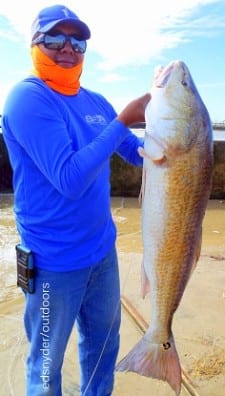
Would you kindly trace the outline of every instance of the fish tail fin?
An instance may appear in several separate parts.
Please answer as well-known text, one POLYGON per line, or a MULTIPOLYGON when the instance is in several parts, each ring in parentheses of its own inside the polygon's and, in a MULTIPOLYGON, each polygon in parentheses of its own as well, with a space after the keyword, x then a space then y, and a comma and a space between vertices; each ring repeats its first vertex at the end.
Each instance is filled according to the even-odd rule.
POLYGON ((144 336, 125 357, 116 365, 116 371, 130 371, 135 372, 143 376, 155 378, 160 380, 167 381, 171 388, 175 391, 177 396, 180 394, 181 388, 181 368, 173 337, 171 337, 168 343, 162 345, 150 343, 148 341, 144 336))

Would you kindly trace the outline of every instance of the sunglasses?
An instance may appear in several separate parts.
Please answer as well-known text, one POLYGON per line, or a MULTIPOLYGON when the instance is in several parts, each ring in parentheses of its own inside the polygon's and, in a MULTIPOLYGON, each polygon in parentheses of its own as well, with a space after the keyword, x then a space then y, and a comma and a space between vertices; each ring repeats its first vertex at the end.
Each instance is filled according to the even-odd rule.
POLYGON ((45 47, 45 48, 55 50, 60 50, 64 48, 67 41, 69 41, 71 46, 74 51, 82 54, 85 53, 87 45, 86 40, 79 40, 75 37, 72 35, 65 35, 61 33, 56 35, 44 34, 38 37, 32 41, 32 45, 43 43, 45 47))

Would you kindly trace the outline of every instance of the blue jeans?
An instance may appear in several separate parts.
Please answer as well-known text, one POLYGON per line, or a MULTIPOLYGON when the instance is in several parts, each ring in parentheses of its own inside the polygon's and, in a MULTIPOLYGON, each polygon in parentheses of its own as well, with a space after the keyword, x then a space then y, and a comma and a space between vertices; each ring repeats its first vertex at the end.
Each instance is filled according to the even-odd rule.
POLYGON ((60 273, 41 270, 37 270, 34 294, 25 293, 26 297, 24 320, 26 332, 30 344, 30 348, 27 360, 27 396, 62 396, 61 381, 61 371, 66 347, 73 327, 76 320, 79 336, 78 346, 79 350, 79 359, 81 371, 81 396, 108 396, 112 393, 114 380, 114 369, 119 347, 119 331, 121 319, 120 296, 118 264, 116 251, 114 248, 103 261, 102 259, 96 266, 74 271, 60 273))

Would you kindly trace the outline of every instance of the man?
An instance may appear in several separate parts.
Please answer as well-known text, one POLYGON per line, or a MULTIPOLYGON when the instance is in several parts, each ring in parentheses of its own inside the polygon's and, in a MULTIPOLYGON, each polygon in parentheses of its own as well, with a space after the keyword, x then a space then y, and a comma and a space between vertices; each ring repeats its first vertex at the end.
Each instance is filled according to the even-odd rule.
POLYGON ((149 93, 133 101, 118 115, 104 97, 80 86, 80 81, 87 42, 90 37, 90 29, 69 9, 58 4, 40 11, 32 26, 31 54, 34 67, 33 74, 17 84, 7 98, 2 119, 2 127, 14 174, 13 178, 16 222, 22 245, 31 250, 35 266, 34 293, 25 292, 26 299, 24 321, 30 348, 27 360, 27 396, 61 395, 61 369, 68 340, 76 320, 79 334, 79 358, 81 370, 81 394, 87 396, 106 396, 112 394, 114 377, 114 367, 119 347, 120 307, 120 294, 117 256, 115 247, 116 231, 110 208, 110 156, 115 152, 137 166, 143 165, 136 149, 143 143, 127 129, 132 123, 144 121, 144 109, 150 98, 149 93))

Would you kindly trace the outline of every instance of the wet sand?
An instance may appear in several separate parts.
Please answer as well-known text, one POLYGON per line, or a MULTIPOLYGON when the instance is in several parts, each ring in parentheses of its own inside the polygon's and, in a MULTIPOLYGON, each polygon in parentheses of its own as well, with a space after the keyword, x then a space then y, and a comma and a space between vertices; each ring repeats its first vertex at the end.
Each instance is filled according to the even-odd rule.
MULTIPOLYGON (((201 255, 197 266, 190 280, 174 318, 173 328, 175 340, 183 369, 188 375, 192 384, 194 393, 188 393, 183 387, 180 395, 221 396, 225 394, 225 273, 225 201, 213 201, 209 202, 203 226, 203 239, 201 255)), ((12 212, 12 196, 0 196, 0 208, 1 212, 0 223, 0 259, 1 263, 0 274, 0 313, 1 319, 0 336, 0 352, 1 356, 0 367, 1 394, 5 396, 25 396, 25 360, 28 347, 23 328, 23 298, 20 291, 15 285, 15 251, 14 247, 18 240, 12 212)), ((140 293, 140 269, 142 257, 142 249, 140 219, 140 209, 137 199, 112 198, 112 208, 118 231, 117 247, 119 256, 122 294, 128 298, 148 323, 151 317, 149 296, 142 300, 140 293)), ((113 396, 140 396, 144 395, 161 396, 174 396, 173 392, 167 383, 143 377, 133 373, 116 373, 113 396)), ((74 328, 67 350, 63 370, 63 396, 79 396, 79 369, 77 361, 76 338, 76 332, 74 328)), ((123 357, 142 336, 140 331, 124 309, 121 331, 121 346, 118 360, 123 357)))

